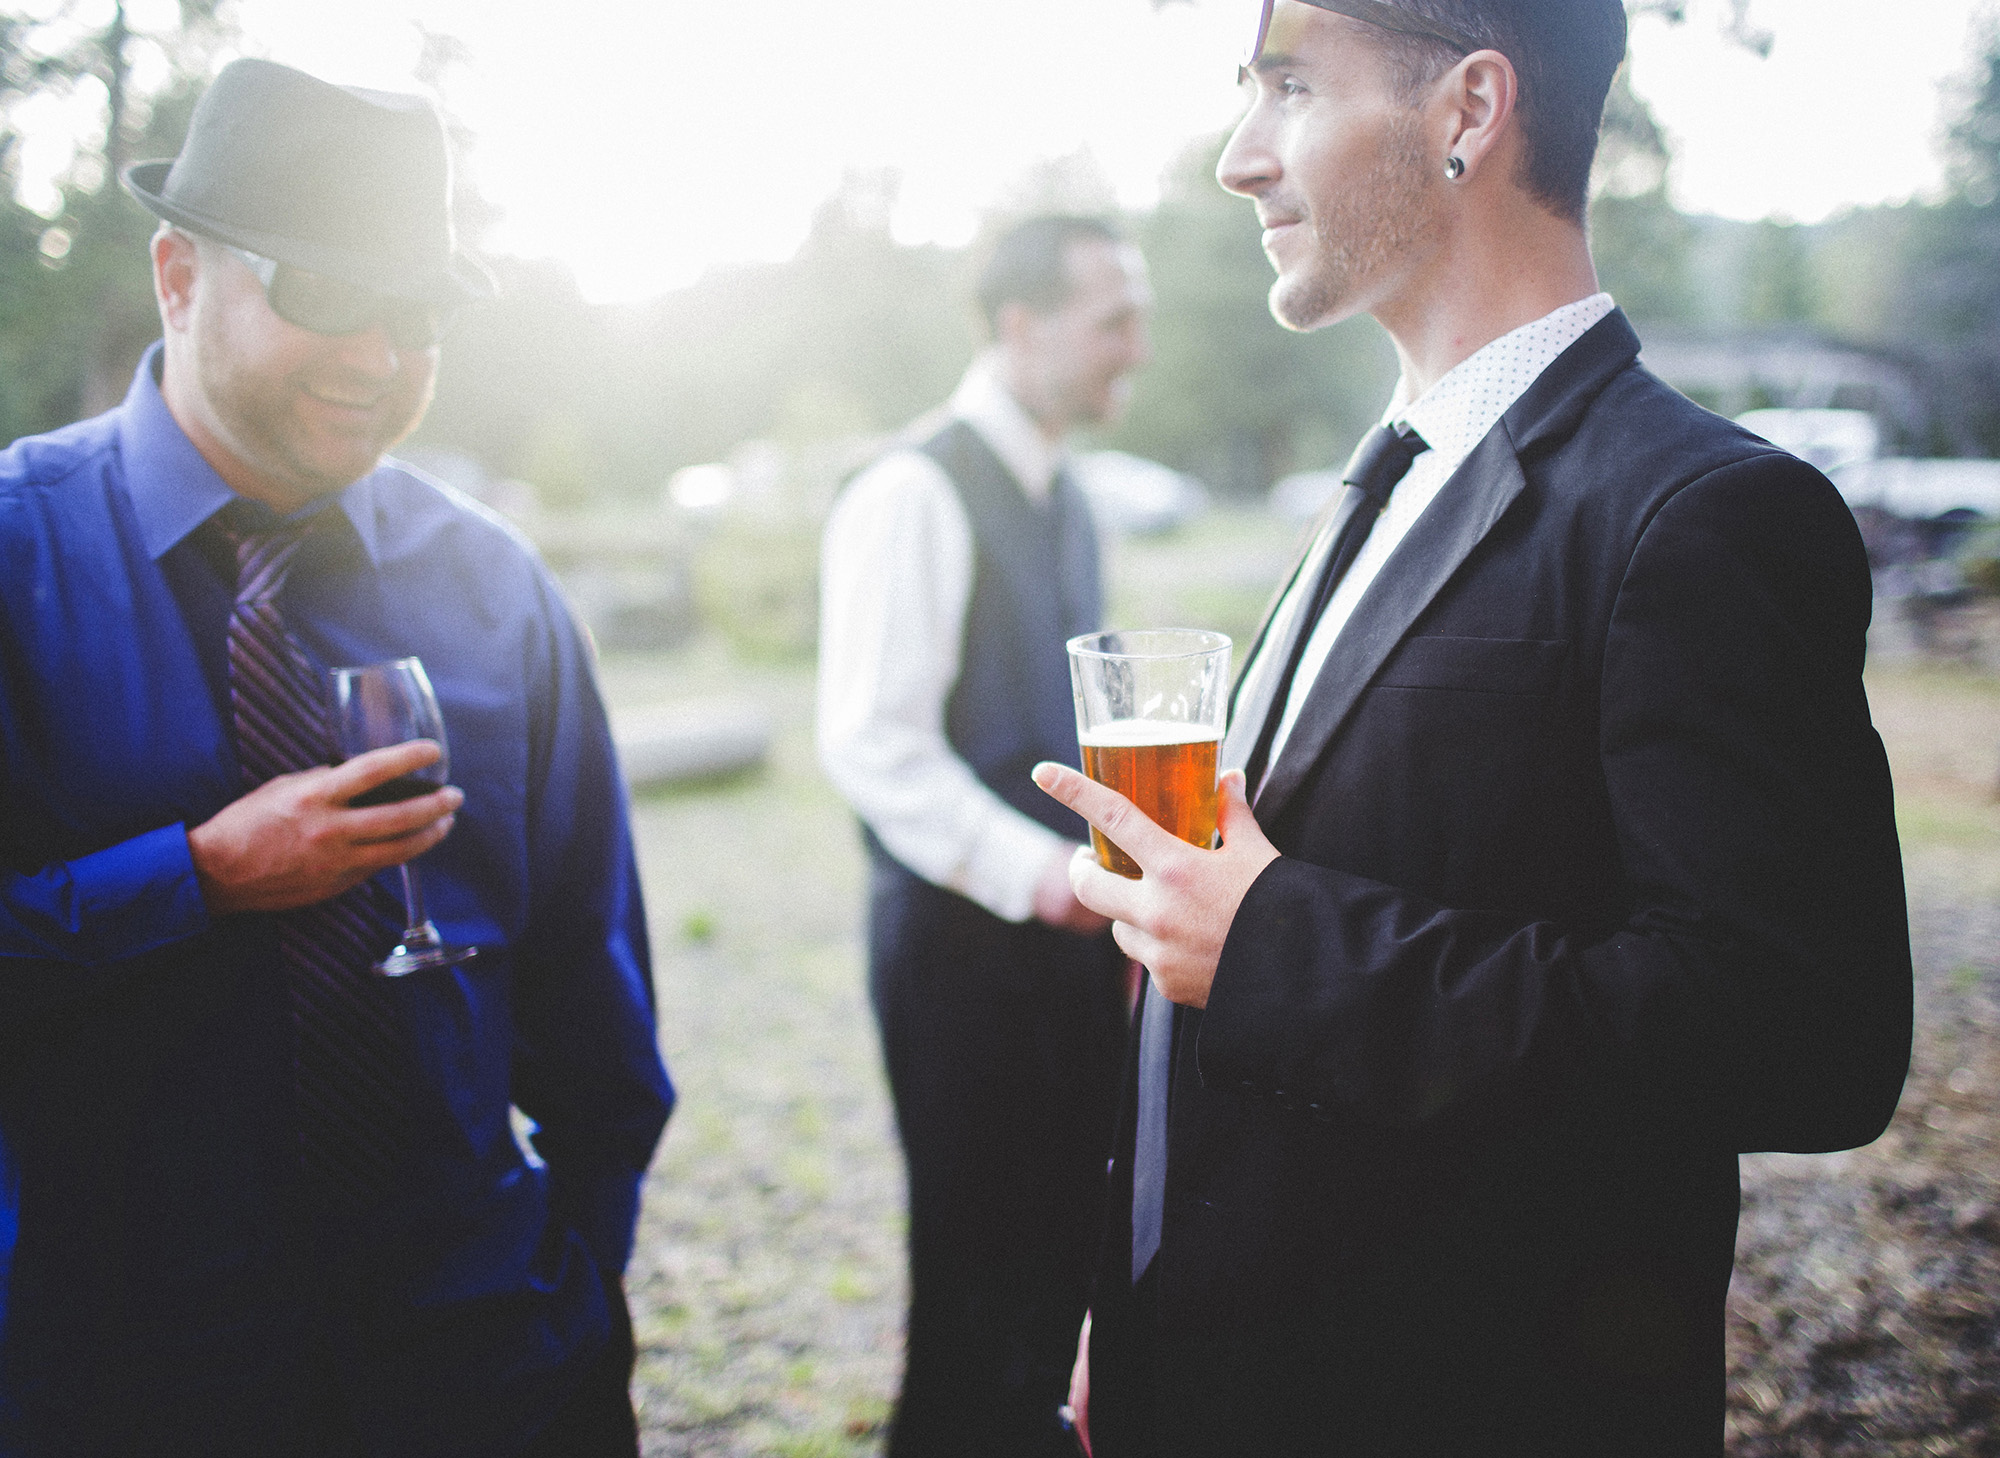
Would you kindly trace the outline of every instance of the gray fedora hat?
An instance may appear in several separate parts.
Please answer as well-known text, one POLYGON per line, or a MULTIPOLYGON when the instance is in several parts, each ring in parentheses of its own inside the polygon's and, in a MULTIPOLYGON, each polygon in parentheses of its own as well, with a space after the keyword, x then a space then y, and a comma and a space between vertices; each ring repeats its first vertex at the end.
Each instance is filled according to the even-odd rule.
POLYGON ((498 291, 490 271, 455 243, 450 206, 450 164, 442 119, 422 96, 335 86, 284 65, 253 58, 233 61, 219 73, 193 112, 186 139, 177 158, 133 163, 121 175, 126 190, 155 215, 186 229, 302 269, 401 297, 444 303, 491 297, 498 291))

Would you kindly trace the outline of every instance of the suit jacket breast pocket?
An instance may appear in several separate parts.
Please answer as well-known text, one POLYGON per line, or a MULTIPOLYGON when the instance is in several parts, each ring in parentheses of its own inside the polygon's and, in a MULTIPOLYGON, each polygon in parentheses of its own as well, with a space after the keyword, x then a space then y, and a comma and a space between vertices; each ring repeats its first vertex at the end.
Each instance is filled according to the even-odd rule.
POLYGON ((1334 781, 1315 799, 1336 806, 1344 842, 1358 848, 1345 865, 1460 907, 1549 904, 1540 870, 1572 836, 1575 794, 1567 768, 1579 763, 1576 707, 1564 697, 1570 645, 1567 641, 1429 635, 1406 638, 1371 682, 1328 769, 1334 781))
POLYGON ((1450 690, 1494 695, 1545 696, 1556 690, 1569 644, 1564 640, 1509 639, 1429 635, 1406 638, 1373 681, 1375 688, 1450 690))

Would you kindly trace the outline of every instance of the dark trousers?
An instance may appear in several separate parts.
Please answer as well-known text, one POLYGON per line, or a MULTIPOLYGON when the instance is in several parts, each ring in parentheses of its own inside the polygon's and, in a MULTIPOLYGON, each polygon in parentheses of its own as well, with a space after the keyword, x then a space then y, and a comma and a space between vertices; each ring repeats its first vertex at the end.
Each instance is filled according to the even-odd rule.
POLYGON ((1157 1272, 1150 1267, 1135 1289, 1123 1281, 1108 1291, 1111 1275, 1100 1276, 1093 1305, 1090 1362, 1089 1424, 1095 1458, 1152 1458, 1157 1450, 1155 1372, 1157 1345, 1157 1272))
POLYGON ((526 1447, 518 1458, 639 1458, 639 1436, 629 1392, 635 1354, 629 1311, 620 1282, 607 1281, 612 1323, 611 1339, 597 1356, 587 1361, 575 1388, 546 1425, 526 1447))
POLYGON ((1107 937, 1085 939, 1035 924, 1010 925, 878 856, 871 886, 871 989, 908 1169, 910 1283, 906 1374, 889 1447, 890 1458, 1015 1458, 1076 1452, 1056 1413, 1064 1399, 1100 1237, 1104 1186, 1127 1019, 1121 960, 1107 937))

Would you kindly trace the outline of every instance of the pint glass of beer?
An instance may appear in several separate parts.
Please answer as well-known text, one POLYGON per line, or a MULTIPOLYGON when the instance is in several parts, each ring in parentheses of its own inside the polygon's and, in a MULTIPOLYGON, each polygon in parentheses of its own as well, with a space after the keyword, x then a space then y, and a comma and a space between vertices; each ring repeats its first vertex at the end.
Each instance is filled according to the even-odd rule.
MULTIPOLYGON (((1156 822, 1179 837, 1206 849, 1212 842, 1217 824, 1217 754, 1226 716, 1231 639, 1219 633, 1191 630, 1105 632, 1074 638, 1067 643, 1084 773, 1122 794, 1156 822)), ((1092 844, 1101 865, 1121 875, 1138 879, 1140 866, 1093 827, 1092 844)))

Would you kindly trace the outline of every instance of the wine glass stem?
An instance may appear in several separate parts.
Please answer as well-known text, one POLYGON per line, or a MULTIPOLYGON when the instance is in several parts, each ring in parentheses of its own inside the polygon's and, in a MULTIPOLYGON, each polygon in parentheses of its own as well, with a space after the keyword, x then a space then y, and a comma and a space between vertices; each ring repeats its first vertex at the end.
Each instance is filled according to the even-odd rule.
POLYGON ((406 942, 417 939, 427 928, 428 922, 422 898, 420 878, 414 867, 406 861, 400 866, 407 917, 406 942))

